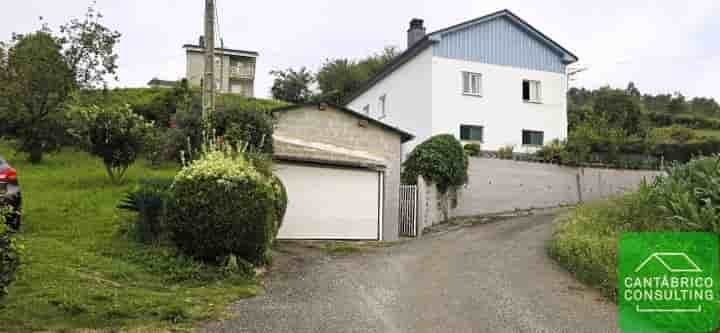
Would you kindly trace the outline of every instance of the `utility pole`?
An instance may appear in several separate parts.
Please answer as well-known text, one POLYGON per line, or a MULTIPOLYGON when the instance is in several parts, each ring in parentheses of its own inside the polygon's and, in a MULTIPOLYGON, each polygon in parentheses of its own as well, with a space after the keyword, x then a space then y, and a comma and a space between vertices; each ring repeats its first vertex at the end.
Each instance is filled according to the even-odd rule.
POLYGON ((205 24, 204 28, 205 38, 205 61, 204 68, 203 91, 203 110, 204 116, 215 110, 215 24, 215 0, 205 0, 205 24))

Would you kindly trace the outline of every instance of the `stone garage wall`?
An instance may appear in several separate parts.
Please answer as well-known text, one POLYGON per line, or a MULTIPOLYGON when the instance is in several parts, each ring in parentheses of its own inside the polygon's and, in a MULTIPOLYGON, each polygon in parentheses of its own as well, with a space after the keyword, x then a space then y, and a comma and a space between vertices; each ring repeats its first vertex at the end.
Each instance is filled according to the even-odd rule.
POLYGON ((538 163, 486 158, 471 158, 468 171, 469 181, 465 187, 458 191, 456 198, 457 204, 453 209, 452 198, 443 199, 437 192, 434 184, 429 184, 422 180, 418 180, 419 200, 419 221, 421 228, 442 222, 445 218, 441 207, 444 200, 448 200, 448 217, 471 216, 537 208, 553 207, 573 204, 605 198, 636 189, 643 179, 651 181, 662 172, 658 171, 615 170, 611 169, 578 168, 538 163))

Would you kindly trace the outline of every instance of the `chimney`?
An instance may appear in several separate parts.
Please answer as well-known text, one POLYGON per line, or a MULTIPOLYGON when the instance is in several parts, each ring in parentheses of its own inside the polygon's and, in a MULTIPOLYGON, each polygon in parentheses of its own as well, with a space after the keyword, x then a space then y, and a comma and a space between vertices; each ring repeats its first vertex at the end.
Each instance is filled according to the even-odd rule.
POLYGON ((205 47, 205 40, 204 36, 201 35, 199 38, 199 47, 204 49, 205 47))
POLYGON ((407 32, 408 33, 407 42, 408 43, 407 47, 409 48, 413 46, 418 41, 425 37, 426 31, 425 27, 423 26, 424 20, 417 18, 413 18, 410 22, 410 26, 407 32))

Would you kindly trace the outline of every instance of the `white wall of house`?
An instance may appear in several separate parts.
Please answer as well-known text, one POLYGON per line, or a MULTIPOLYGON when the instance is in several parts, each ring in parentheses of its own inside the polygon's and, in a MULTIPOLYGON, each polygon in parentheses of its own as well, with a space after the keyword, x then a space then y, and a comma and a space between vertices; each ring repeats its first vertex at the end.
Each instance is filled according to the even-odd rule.
POLYGON ((418 139, 405 143, 402 149, 405 156, 416 145, 432 135, 431 113, 432 101, 432 48, 428 48, 376 84, 370 89, 351 102, 348 107, 358 112, 363 112, 364 106, 369 106, 370 116, 391 125, 414 134, 418 139), (382 95, 386 96, 386 113, 384 119, 380 113, 379 100, 382 95))
MULTIPOLYGON (((508 145, 515 146, 515 152, 533 152, 536 147, 522 145, 522 130, 544 131, 544 143, 548 143, 553 139, 565 139, 567 135, 566 74, 549 72, 438 57, 432 57, 432 134, 451 133, 460 139, 460 124, 483 126, 483 136, 482 149, 493 151, 508 145), (482 96, 463 95, 463 71, 482 74, 482 96), (523 79, 541 81, 541 103, 532 103, 523 101, 522 88, 523 79)), ((426 139, 425 133, 415 133, 418 141, 426 139)))

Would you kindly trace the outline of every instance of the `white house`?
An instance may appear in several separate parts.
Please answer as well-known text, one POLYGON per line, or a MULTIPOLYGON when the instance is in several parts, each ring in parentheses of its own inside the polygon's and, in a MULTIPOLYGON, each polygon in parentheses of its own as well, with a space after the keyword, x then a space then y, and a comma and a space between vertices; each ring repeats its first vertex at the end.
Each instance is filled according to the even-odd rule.
POLYGON ((530 152, 553 139, 565 139, 567 135, 567 110, 566 103, 567 77, 566 66, 579 60, 576 56, 508 10, 504 10, 427 34, 421 19, 412 19, 408 32, 408 49, 396 58, 349 100, 348 107, 415 134, 416 139, 403 144, 403 153, 407 154, 416 145, 433 135, 445 133, 454 134, 465 143, 479 142, 484 150, 494 151, 505 146, 515 146, 515 152, 530 152))

